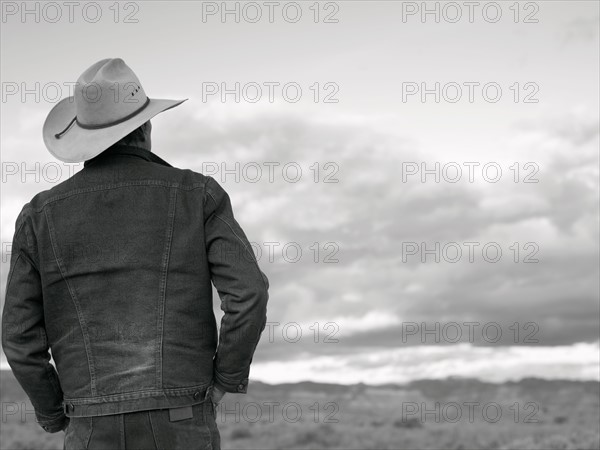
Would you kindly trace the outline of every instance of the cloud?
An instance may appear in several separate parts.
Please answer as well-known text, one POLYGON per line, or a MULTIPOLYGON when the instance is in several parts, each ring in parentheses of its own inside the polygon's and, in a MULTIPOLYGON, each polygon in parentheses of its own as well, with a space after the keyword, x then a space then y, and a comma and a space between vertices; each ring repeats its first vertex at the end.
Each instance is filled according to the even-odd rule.
MULTIPOLYGON (((429 167, 453 160, 438 149, 420 148, 418 136, 384 134, 370 119, 309 116, 278 109, 266 109, 251 113, 207 105, 203 112, 190 116, 166 116, 155 129, 154 151, 177 167, 208 171, 231 195, 236 217, 259 252, 259 264, 270 280, 269 321, 280 324, 272 341, 263 341, 256 354, 257 374, 268 373, 272 367, 316 379, 328 371, 348 369, 348 380, 363 378, 378 380, 455 372, 467 374, 458 363, 476 356, 481 363, 471 373, 493 378, 495 372, 483 363, 486 358, 496 364, 513 359, 502 377, 530 373, 516 364, 528 358, 517 348, 529 346, 522 339, 512 343, 509 326, 517 321, 520 328, 531 321, 539 327, 535 352, 553 359, 555 354, 541 347, 563 349, 580 342, 596 342, 598 325, 598 235, 597 118, 590 113, 568 113, 516 126, 504 159, 497 160, 506 170, 501 182, 421 182, 418 177, 402 182, 403 162, 426 162, 429 167), (439 345, 458 359, 441 362, 427 356, 438 343, 401 340, 402 323, 498 322, 506 334, 502 340, 492 345, 481 337, 465 344, 439 345), (510 164, 534 161, 538 166, 537 183, 514 182, 510 164), (289 323, 299 324, 303 333, 302 340, 291 344, 280 332, 289 323), (406 255, 407 243, 434 250, 439 243, 438 263, 433 255, 406 255), (489 263, 481 250, 490 242, 502 248, 502 259, 489 263), (331 330, 323 327, 332 321, 338 328, 334 346, 321 341, 331 330), (360 365, 366 361, 377 367, 363 373, 360 365), (318 321, 319 342, 309 327, 318 321), (477 244, 470 262, 468 242, 477 244), (456 248, 462 251, 461 259, 452 263, 456 248), (380 357, 374 362, 364 358, 371 353, 380 357), (539 262, 524 263, 527 256, 539 262), (382 362, 393 355, 387 366, 382 362)), ((18 205, 25 203, 36 187, 12 181, 5 186, 12 210, 3 210, 3 221, 14 222, 18 205)), ((588 369, 564 365, 556 372, 565 376, 589 375, 588 369)), ((531 370, 537 374, 547 368, 540 363, 531 370)), ((3 228, 3 240, 13 231, 3 228)), ((3 283, 8 270, 3 264, 3 283)))
POLYGON ((389 349, 355 353, 351 355, 322 356, 315 358, 281 362, 276 361, 254 363, 251 369, 251 378, 271 383, 296 382, 307 380, 342 384, 365 383, 371 384, 402 383, 422 379, 443 379, 450 376, 455 376, 481 379, 493 382, 513 381, 528 377, 599 380, 598 370, 600 349, 597 342, 542 348, 516 347, 507 347, 496 349, 477 347, 467 344, 451 346, 436 346, 389 349))

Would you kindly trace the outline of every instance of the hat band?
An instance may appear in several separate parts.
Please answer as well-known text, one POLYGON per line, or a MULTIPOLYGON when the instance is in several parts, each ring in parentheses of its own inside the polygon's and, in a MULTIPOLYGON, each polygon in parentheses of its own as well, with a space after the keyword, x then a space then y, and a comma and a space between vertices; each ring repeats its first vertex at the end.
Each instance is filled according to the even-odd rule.
POLYGON ((56 139, 60 139, 62 135, 66 133, 71 127, 75 121, 82 129, 100 129, 114 126, 130 119, 138 114, 147 107, 150 101, 150 97, 147 97, 146 102, 139 108, 130 114, 122 118, 115 121, 104 124, 98 125, 89 125, 83 124, 79 122, 76 116, 71 120, 64 130, 54 135, 56 139))

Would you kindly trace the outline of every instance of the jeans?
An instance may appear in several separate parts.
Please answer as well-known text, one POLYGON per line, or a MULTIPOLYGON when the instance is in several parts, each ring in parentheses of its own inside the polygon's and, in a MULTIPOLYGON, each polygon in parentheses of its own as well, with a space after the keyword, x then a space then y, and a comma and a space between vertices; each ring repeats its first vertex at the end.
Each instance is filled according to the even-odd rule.
POLYGON ((99 449, 107 450, 156 449, 175 450, 179 449, 192 450, 198 449, 207 450, 220 450, 220 436, 216 422, 216 412, 210 397, 201 403, 185 408, 159 409, 93 417, 71 417, 65 435, 64 450, 99 449))

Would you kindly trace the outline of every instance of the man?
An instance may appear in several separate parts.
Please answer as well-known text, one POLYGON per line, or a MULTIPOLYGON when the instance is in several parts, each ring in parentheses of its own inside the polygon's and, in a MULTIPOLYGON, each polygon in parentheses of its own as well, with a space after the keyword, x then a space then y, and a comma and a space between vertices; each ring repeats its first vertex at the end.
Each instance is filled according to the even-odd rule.
POLYGON ((14 374, 34 405, 37 422, 49 433, 65 430, 65 449, 108 448, 219 449, 220 438, 215 419, 215 407, 226 392, 246 393, 252 357, 266 322, 268 280, 260 270, 248 240, 233 215, 228 195, 214 179, 189 170, 176 169, 151 152, 150 118, 184 101, 149 99, 135 74, 121 59, 104 59, 91 66, 79 78, 73 95, 54 106, 44 125, 44 141, 51 154, 65 162, 85 161, 83 169, 68 180, 35 196, 22 210, 16 222, 3 316, 3 349, 14 374), (211 280, 218 291, 224 313, 218 337, 213 309, 211 280), (50 349, 56 368, 50 364, 50 349))

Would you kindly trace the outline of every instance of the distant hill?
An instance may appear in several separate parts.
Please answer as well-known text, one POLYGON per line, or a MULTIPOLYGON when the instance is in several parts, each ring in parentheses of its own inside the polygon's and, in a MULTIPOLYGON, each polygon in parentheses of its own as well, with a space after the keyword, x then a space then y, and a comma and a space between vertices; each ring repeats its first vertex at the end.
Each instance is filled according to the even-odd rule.
MULTIPOLYGON (((442 380, 419 380, 404 384, 367 385, 362 383, 346 385, 305 381, 296 383, 270 384, 252 380, 247 395, 227 395, 218 411, 217 422, 221 432, 223 447, 230 449, 377 449, 559 449, 598 449, 600 445, 600 383, 595 381, 550 380, 532 378, 497 384, 456 377, 442 380)), ((2 430, 0 437, 0 449, 62 449, 62 433, 47 435, 34 421, 31 405, 10 371, 4 370, 0 372, 0 397, 3 405, 2 430)))
MULTIPOLYGON (((542 399, 548 396, 554 397, 562 391, 577 392, 581 395, 588 395, 594 397, 600 397, 600 381, 554 380, 535 378, 526 378, 519 381, 512 381, 501 383, 484 382, 473 378, 450 377, 445 379, 422 379, 403 384, 394 384, 372 385, 361 383, 347 385, 306 381, 291 383, 270 384, 255 380, 251 380, 250 389, 256 392, 269 392, 275 395, 280 394, 286 396, 291 392, 296 391, 311 393, 323 393, 329 395, 345 395, 368 391, 415 391, 430 399, 445 400, 454 398, 491 397, 497 396, 500 392, 513 391, 521 396, 542 399)), ((10 370, 0 370, 3 392, 22 392, 10 370)))

